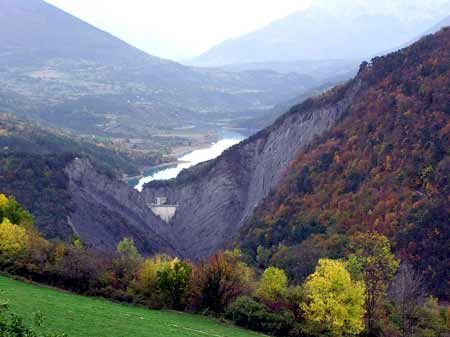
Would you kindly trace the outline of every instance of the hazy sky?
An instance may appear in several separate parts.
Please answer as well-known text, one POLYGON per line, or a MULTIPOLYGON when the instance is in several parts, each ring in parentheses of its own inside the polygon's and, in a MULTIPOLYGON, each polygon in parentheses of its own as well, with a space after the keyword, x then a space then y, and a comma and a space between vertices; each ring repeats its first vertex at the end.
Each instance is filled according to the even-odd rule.
POLYGON ((446 16, 450 7, 450 0, 257 0, 45 0, 48 2, 122 39, 151 54, 165 58, 176 60, 188 59, 198 55, 224 40, 242 35, 262 27, 277 19, 282 18, 296 11, 312 7, 325 9, 341 17, 363 12, 367 14, 388 15, 392 14, 414 25, 418 17, 433 17, 446 16), (445 10, 440 6, 445 5, 445 10))
POLYGON ((178 60, 193 57, 203 52, 225 39, 238 36, 257 29, 276 19, 281 18, 297 10, 307 8, 312 0, 46 0, 50 3, 100 28, 109 32, 154 55, 166 58, 178 60))

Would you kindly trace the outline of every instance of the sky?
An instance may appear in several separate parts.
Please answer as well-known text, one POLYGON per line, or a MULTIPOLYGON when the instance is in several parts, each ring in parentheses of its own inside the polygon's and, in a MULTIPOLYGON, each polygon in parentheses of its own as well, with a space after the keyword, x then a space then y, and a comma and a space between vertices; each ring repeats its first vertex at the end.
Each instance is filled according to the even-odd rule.
MULTIPOLYGON (((187 61, 201 54, 224 40, 237 37, 264 27, 273 21, 285 17, 294 12, 310 8, 325 8, 339 16, 352 15, 359 12, 381 15, 392 14, 414 25, 418 15, 436 17, 443 4, 450 6, 450 0, 290 0, 44 0, 92 24, 153 55, 177 61, 187 61)), ((444 9, 442 16, 449 12, 444 9)))
POLYGON ((187 60, 206 51, 223 40, 239 36, 265 26, 274 20, 282 18, 296 11, 308 8, 312 0, 161 0, 45 0, 48 2, 100 28, 153 55, 178 61, 187 60))

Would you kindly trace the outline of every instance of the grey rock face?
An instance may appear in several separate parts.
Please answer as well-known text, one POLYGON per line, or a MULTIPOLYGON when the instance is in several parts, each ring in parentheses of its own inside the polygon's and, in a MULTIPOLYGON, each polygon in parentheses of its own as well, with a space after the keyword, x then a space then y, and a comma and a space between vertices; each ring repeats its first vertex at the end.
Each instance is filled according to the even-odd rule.
POLYGON ((105 249, 112 249, 125 236, 134 238, 143 253, 165 252, 193 259, 198 259, 211 254, 216 250, 224 247, 235 237, 255 208, 280 181, 289 164, 303 148, 311 142, 314 137, 323 133, 335 125, 348 108, 361 85, 355 80, 340 89, 338 94, 330 95, 319 100, 310 100, 294 108, 275 122, 275 124, 226 151, 218 158, 184 171, 174 180, 163 182, 153 182, 145 186, 143 191, 139 193, 121 182, 112 180, 96 172, 87 160, 77 159, 67 169, 74 206, 74 210, 70 216, 71 224, 79 235, 91 245, 105 249), (171 205, 177 205, 176 213, 167 224, 151 211, 150 206, 157 197, 165 197, 171 205))
POLYGON ((311 142, 315 136, 319 135, 333 127, 349 106, 360 85, 355 81, 343 89, 344 93, 339 101, 321 105, 317 108, 305 109, 303 105, 293 108, 290 112, 279 119, 274 125, 227 151, 216 160, 202 164, 181 174, 175 181, 164 183, 158 182, 145 186, 141 195, 148 202, 159 196, 167 197, 171 203, 179 204, 175 217, 170 222, 171 230, 169 240, 181 255, 195 259, 209 255, 232 240, 256 207, 280 181, 291 160, 295 158, 299 151, 311 142))
POLYGON ((66 173, 69 179, 69 189, 72 199, 72 211, 68 218, 73 231, 82 238, 85 242, 94 247, 102 250, 113 251, 121 240, 125 237, 133 238, 137 246, 142 252, 151 253, 161 251, 176 253, 170 242, 164 238, 166 224, 159 218, 154 215, 139 193, 121 181, 114 180, 104 175, 98 173, 87 159, 75 159, 66 169, 66 173))

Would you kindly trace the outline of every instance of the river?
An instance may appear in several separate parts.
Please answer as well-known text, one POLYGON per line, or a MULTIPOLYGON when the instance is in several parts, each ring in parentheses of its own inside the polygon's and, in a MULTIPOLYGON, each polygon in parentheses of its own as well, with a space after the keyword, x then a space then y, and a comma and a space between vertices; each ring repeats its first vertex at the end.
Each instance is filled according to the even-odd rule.
POLYGON ((178 163, 172 166, 150 170, 146 172, 147 176, 141 178, 135 188, 137 191, 142 191, 144 184, 148 183, 155 180, 168 180, 177 177, 179 173, 183 170, 198 164, 215 158, 219 156, 227 149, 240 142, 246 138, 243 135, 235 132, 227 131, 222 131, 219 135, 219 140, 213 143, 208 147, 201 149, 195 150, 178 158, 178 163))

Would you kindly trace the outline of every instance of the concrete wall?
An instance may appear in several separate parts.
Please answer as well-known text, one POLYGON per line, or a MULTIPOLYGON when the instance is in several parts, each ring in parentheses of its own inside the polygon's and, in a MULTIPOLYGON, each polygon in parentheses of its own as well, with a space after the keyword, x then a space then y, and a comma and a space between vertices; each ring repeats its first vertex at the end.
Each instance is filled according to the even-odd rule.
POLYGON ((159 216, 161 219, 167 223, 169 223, 171 219, 172 219, 176 212, 177 208, 176 206, 151 206, 151 209, 155 215, 159 216))

